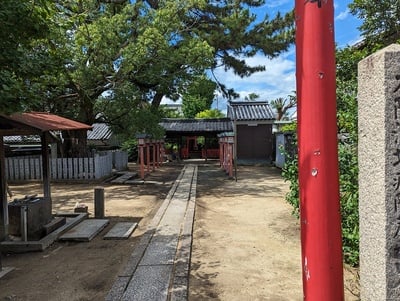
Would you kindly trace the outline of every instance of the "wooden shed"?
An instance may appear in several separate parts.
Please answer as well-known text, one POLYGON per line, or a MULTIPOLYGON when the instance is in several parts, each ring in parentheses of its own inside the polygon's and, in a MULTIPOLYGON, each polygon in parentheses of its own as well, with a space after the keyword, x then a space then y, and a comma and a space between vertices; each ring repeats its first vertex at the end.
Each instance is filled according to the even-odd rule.
POLYGON ((91 126, 65 118, 53 114, 41 112, 32 112, 28 113, 18 113, 11 115, 0 115, 0 203, 0 241, 7 239, 9 222, 8 213, 8 204, 6 188, 5 165, 4 136, 27 135, 36 135, 40 136, 41 140, 43 164, 42 166, 43 172, 43 197, 44 201, 43 211, 46 216, 51 216, 52 207, 51 196, 49 172, 49 155, 48 146, 50 131, 84 131, 86 137, 86 131, 92 128, 91 126))
POLYGON ((238 163, 271 163, 273 160, 273 137, 272 130, 275 119, 273 112, 268 102, 255 101, 253 102, 236 102, 230 101, 228 104, 227 113, 228 117, 233 121, 234 131, 236 138, 236 157, 238 163))

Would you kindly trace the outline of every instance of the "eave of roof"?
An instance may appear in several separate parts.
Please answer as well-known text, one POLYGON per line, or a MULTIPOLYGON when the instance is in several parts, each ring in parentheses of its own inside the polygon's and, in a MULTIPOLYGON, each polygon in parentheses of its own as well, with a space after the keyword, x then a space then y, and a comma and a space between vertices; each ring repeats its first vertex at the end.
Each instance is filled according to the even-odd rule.
POLYGON ((110 139, 112 135, 112 132, 110 128, 107 124, 103 123, 95 123, 91 125, 93 126, 92 131, 89 131, 87 134, 87 139, 90 140, 101 140, 101 141, 110 139))
POLYGON ((232 121, 228 118, 217 118, 213 119, 163 119, 160 123, 167 133, 190 133, 194 134, 205 133, 219 133, 223 132, 232 131, 232 121))
POLYGON ((83 123, 62 117, 54 114, 42 112, 31 112, 27 113, 17 113, 10 115, 0 115, 0 133, 3 135, 35 134, 51 131, 72 130, 87 130, 92 129, 92 127, 83 123))

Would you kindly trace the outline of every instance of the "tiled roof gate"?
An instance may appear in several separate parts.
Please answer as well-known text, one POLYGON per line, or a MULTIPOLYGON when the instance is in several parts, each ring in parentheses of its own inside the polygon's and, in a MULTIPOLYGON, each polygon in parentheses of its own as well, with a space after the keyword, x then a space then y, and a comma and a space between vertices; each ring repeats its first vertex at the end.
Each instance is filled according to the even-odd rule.
POLYGON ((235 150, 236 162, 270 162, 272 157, 273 148, 272 125, 275 120, 274 114, 270 106, 267 101, 239 102, 230 101, 228 104, 227 116, 233 121, 235 137, 236 141, 235 146, 235 150))
POLYGON ((228 117, 233 120, 242 121, 271 120, 275 120, 274 114, 268 102, 262 102, 256 101, 258 102, 229 102, 228 107, 228 117))

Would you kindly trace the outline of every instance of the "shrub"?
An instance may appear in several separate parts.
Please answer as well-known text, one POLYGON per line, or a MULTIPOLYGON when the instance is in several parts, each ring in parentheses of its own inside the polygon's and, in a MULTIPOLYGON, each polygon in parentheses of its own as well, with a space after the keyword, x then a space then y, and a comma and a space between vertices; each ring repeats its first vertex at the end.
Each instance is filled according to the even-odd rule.
MULTIPOLYGON (((343 253, 345 262, 356 267, 359 263, 359 226, 358 203, 358 163, 355 143, 348 143, 340 142, 338 150, 339 152, 339 172, 340 196, 342 223, 342 231, 343 253)), ((298 158, 297 154, 290 156, 288 152, 285 152, 286 156, 285 164, 282 173, 283 178, 290 183, 290 190, 286 196, 286 201, 293 206, 293 214, 299 218, 299 192, 298 169, 298 158)), ((297 144, 296 138, 292 142, 297 144)))

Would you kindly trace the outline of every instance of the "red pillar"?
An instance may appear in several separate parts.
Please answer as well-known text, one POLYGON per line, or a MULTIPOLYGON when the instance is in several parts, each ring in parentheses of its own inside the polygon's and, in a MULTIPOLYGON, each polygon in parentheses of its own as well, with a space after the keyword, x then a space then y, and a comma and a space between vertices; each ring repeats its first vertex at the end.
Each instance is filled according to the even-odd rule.
POLYGON ((227 148, 226 137, 224 137, 223 140, 223 166, 225 173, 227 170, 227 148))
POLYGON ((234 141, 234 137, 233 135, 229 135, 227 138, 228 146, 228 153, 229 159, 228 163, 229 167, 228 174, 229 172, 229 177, 233 178, 233 159, 234 141))
POLYGON ((164 141, 162 140, 160 144, 160 165, 162 165, 164 163, 165 153, 164 141))
POLYGON ((150 141, 151 140, 147 139, 146 144, 146 160, 147 168, 147 172, 150 173, 150 160, 151 162, 150 153, 150 141))
POLYGON ((156 153, 156 143, 154 140, 151 142, 152 152, 152 171, 155 171, 156 153))
POLYGON ((231 143, 230 142, 228 146, 229 150, 229 159, 228 163, 229 167, 228 174, 229 172, 229 177, 233 177, 233 159, 232 161, 233 157, 233 144, 231 143))
POLYGON ((160 144, 161 144, 159 140, 157 140, 156 143, 156 168, 159 168, 160 164, 160 144))
POLYGON ((327 301, 339 301, 344 300, 340 209, 339 199, 336 104, 335 55, 333 9, 333 0, 319 1, 315 0, 296 0, 296 66, 298 109, 299 167, 301 233, 304 300, 327 301))
POLYGON ((141 179, 144 179, 145 176, 144 171, 144 149, 143 145, 139 145, 139 151, 140 165, 140 169, 141 179))
POLYGON ((220 167, 224 166, 223 165, 223 146, 222 139, 220 136, 219 141, 219 155, 220 167))

